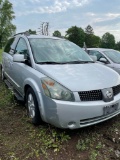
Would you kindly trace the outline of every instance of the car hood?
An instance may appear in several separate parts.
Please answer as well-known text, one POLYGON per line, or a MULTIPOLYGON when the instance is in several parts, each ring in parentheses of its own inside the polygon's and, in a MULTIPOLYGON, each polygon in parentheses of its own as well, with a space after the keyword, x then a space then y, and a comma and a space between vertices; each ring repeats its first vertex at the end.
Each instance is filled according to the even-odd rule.
POLYGON ((120 77, 117 72, 116 72, 111 69, 100 64, 94 63, 88 63, 86 64, 71 64, 53 65, 40 65, 36 64, 36 69, 45 75, 53 79, 61 84, 72 91, 85 91, 101 89, 112 87, 117 85, 120 84, 120 77))

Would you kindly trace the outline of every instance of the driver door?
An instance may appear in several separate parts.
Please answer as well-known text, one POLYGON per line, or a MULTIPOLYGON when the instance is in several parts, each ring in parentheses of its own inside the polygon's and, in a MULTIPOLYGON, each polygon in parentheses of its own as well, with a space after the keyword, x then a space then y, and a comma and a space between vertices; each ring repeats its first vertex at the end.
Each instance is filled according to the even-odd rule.
MULTIPOLYGON (((16 88, 21 94, 23 90, 22 89, 23 83, 25 78, 27 74, 27 68, 28 68, 31 66, 26 63, 13 62, 13 58, 12 60, 12 68, 11 68, 12 70, 11 75, 10 75, 13 81, 12 83, 13 83, 14 88, 16 88)), ((20 38, 15 50, 15 54, 23 54, 25 58, 26 60, 28 56, 29 58, 29 53, 26 41, 22 38, 20 38)))

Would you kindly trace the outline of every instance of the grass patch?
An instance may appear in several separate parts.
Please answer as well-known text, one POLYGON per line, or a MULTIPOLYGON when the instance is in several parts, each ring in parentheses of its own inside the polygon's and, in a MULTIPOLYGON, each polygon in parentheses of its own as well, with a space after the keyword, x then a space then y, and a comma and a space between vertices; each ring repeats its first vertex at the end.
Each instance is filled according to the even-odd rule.
POLYGON ((14 95, 13 97, 13 92, 6 87, 4 83, 3 85, 0 85, 0 107, 2 107, 9 106, 10 104, 10 106, 15 104, 14 95))

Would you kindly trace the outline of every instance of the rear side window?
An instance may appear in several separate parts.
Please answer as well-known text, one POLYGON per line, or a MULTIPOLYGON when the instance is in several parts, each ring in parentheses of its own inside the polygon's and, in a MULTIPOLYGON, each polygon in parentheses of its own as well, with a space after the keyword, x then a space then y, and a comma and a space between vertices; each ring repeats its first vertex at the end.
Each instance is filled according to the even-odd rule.
POLYGON ((5 52, 9 53, 11 48, 11 46, 13 43, 15 38, 10 38, 7 43, 4 49, 4 53, 5 52))

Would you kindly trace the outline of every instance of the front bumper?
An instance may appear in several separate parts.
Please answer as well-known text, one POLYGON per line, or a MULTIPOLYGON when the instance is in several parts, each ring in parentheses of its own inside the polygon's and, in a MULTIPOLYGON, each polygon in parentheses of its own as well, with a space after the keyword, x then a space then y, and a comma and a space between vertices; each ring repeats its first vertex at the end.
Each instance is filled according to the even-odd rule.
POLYGON ((45 111, 45 115, 44 119, 46 119, 46 123, 47 122, 59 128, 65 128, 74 129, 88 126, 99 123, 106 120, 111 118, 119 114, 120 112, 120 94, 118 94, 118 95, 114 97, 114 100, 110 102, 98 101, 80 102, 71 102, 55 100, 49 98, 45 96, 44 95, 43 102, 45 111), (117 110, 109 114, 105 115, 104 114, 103 109, 104 107, 114 105, 114 104, 118 104, 118 106, 117 110))

